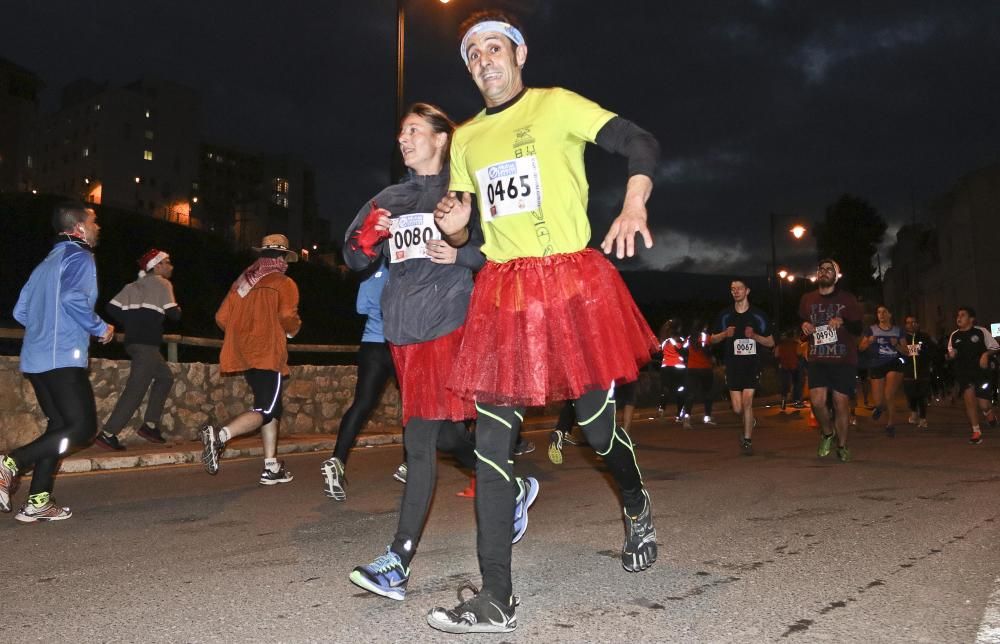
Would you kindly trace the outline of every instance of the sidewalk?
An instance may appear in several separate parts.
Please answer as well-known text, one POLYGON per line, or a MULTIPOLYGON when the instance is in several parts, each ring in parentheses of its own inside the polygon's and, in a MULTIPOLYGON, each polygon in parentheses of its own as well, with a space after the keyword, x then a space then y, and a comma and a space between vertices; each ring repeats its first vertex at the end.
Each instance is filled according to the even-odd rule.
MULTIPOLYGON (((113 451, 93 445, 77 452, 62 461, 59 472, 64 473, 121 470, 169 465, 201 463, 202 443, 195 441, 169 442, 163 445, 148 443, 140 445, 130 445, 126 451, 113 451)), ((317 452, 332 453, 337 439, 336 434, 297 434, 279 437, 278 455, 317 452)), ((223 457, 227 459, 251 457, 263 458, 263 451, 259 434, 235 438, 227 444, 223 457)), ((402 444, 402 430, 396 432, 373 434, 360 434, 355 447, 360 448, 396 444, 402 444)), ((525 419, 523 432, 547 431, 555 426, 556 416, 534 416, 525 419)))

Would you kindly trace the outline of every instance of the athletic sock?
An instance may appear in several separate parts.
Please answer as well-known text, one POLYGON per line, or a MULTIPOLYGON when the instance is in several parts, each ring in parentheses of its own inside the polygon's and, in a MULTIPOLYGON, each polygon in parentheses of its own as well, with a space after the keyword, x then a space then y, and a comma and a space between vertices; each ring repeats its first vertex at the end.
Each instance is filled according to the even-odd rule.
POLYGON ((224 427, 219 430, 218 437, 219 441, 225 443, 229 441, 230 437, 230 433, 228 427, 224 427))
POLYGON ((41 492, 39 493, 33 494, 28 497, 28 502, 36 508, 40 508, 49 502, 50 498, 50 492, 41 492))
POLYGON ((414 545, 411 539, 404 539, 398 536, 390 546, 391 551, 397 555, 400 559, 404 569, 408 568, 411 561, 415 553, 414 545))
POLYGON ((280 472, 280 466, 276 458, 266 458, 264 464, 266 469, 274 473, 280 472))

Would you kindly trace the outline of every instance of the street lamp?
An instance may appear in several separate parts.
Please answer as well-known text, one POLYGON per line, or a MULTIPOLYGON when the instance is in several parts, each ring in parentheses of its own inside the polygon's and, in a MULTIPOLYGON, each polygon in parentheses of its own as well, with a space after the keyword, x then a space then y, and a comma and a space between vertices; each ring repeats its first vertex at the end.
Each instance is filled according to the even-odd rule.
MULTIPOLYGON (((781 312, 780 301, 781 297, 780 280, 778 283, 778 288, 774 289, 774 272, 777 268, 776 239, 775 231, 776 227, 776 219, 779 215, 773 212, 769 213, 769 225, 771 248, 771 264, 768 273, 768 281, 774 300, 773 310, 774 316, 774 324, 780 328, 780 323, 781 312)), ((801 224, 795 224, 788 232, 797 240, 802 239, 808 230, 801 224)), ((784 270, 784 274, 779 273, 780 279, 785 279, 788 273, 784 270)))
MULTIPOLYGON (((395 101, 396 105, 394 125, 392 131, 395 135, 405 108, 403 102, 405 98, 404 74, 405 70, 405 0, 397 0, 396 4, 397 12, 397 44, 395 101)), ((393 177, 401 173, 403 169, 401 159, 397 160, 397 153, 394 146, 390 170, 393 177)), ((442 4, 447 4, 450 0, 438 0, 442 4)))

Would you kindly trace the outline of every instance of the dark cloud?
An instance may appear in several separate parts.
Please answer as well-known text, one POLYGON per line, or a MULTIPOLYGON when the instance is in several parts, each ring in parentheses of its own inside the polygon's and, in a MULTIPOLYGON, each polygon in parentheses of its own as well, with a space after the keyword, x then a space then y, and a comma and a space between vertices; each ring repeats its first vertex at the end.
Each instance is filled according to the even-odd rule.
MULTIPOLYGON (((766 214, 773 211, 814 222, 843 191, 864 197, 895 225, 923 212, 923 204, 961 175, 999 159, 1000 4, 989 0, 944 3, 927 0, 808 2, 777 0, 702 2, 551 0, 519 0, 489 3, 517 10, 523 19, 530 48, 525 78, 533 85, 563 85, 650 129, 661 141, 664 157, 650 209, 652 225, 663 245, 622 267, 682 265, 691 270, 760 271, 770 256, 766 214)), ((43 3, 16 2, 0 28, 0 55, 40 73, 49 85, 48 104, 61 84, 82 76, 122 83, 149 73, 199 88, 203 96, 203 129, 210 138, 242 147, 301 155, 318 170, 321 210, 339 231, 362 203, 388 181, 389 161, 394 147, 395 3, 389 1, 265 3, 147 2, 55 0, 43 3)), ((407 0, 407 99, 438 102, 460 121, 482 106, 457 54, 457 23, 484 2, 407 0)), ((601 237, 623 194, 625 166, 622 161, 591 149, 588 156, 595 238, 601 237)), ((810 251, 783 243, 779 254, 806 262, 810 251)))

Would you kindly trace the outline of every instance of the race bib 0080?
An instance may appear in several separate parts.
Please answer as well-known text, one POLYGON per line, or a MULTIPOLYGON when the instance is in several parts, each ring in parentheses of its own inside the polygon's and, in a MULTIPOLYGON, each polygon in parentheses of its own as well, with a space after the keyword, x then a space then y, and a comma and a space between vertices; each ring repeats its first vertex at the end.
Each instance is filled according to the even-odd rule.
POLYGON ((428 241, 441 239, 441 234, 435 223, 433 213, 415 213, 401 216, 391 220, 389 229, 390 235, 387 241, 389 246, 391 263, 397 263, 413 259, 427 258, 426 245, 428 241))
POLYGON ((753 339, 735 339, 733 346, 735 356, 752 356, 757 354, 756 345, 756 341, 753 339))
POLYGON ((837 331, 828 325, 816 326, 814 333, 815 343, 818 346, 832 344, 837 341, 837 331))
POLYGON ((541 202, 541 183, 536 155, 533 155, 497 163, 477 171, 476 176, 480 195, 483 201, 482 218, 487 221, 500 217, 538 210, 541 202))

